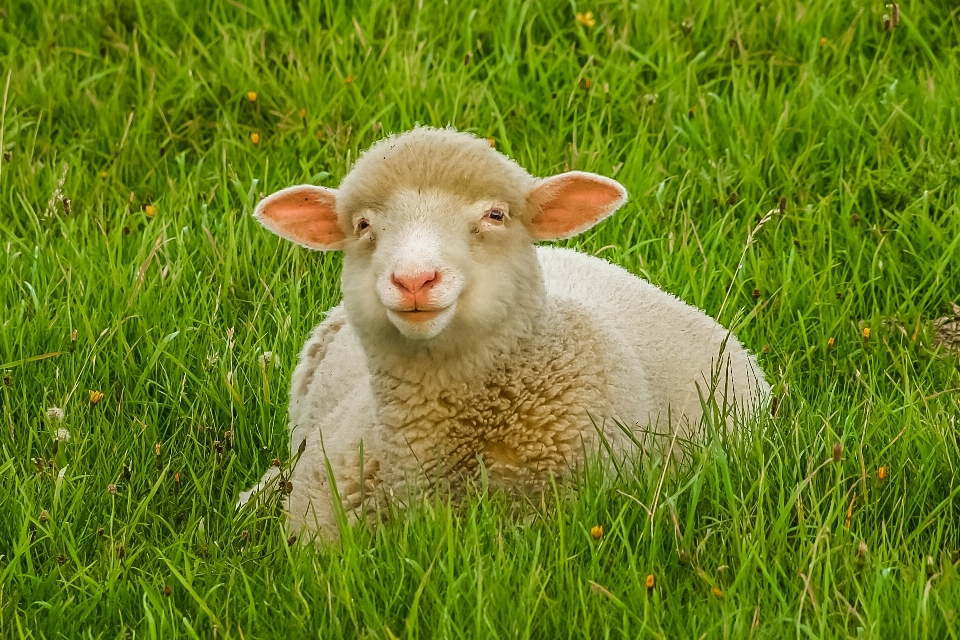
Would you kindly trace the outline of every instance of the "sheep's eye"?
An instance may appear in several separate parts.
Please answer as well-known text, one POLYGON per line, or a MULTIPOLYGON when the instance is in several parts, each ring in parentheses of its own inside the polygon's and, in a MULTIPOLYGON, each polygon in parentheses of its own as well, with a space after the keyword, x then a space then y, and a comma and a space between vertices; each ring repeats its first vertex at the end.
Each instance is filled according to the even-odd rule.
POLYGON ((369 227, 369 222, 365 219, 361 219, 356 222, 356 230, 359 235, 366 231, 369 227))
POLYGON ((493 208, 486 212, 484 218, 497 222, 503 222, 506 216, 506 214, 504 210, 500 208, 493 208))

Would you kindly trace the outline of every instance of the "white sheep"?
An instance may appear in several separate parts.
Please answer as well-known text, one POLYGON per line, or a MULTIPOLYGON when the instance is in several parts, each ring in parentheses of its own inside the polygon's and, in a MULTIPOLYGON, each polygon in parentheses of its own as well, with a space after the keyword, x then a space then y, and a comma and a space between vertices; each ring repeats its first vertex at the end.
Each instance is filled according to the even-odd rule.
MULTIPOLYGON (((306 342, 290 388, 291 454, 301 453, 289 479, 293 489, 286 498, 290 529, 319 528, 322 536, 338 534, 327 460, 347 515, 385 497, 402 498, 410 488, 457 487, 484 468, 490 486, 519 491, 537 490, 551 477, 567 474, 605 439, 604 450, 625 453, 632 442, 620 425, 689 435, 702 416, 701 399, 715 389, 715 400, 750 415, 768 399, 769 387, 754 357, 728 331, 701 311, 610 263, 572 250, 535 246, 536 241, 566 238, 586 230, 616 211, 628 199, 625 189, 613 179, 576 171, 538 180, 482 139, 452 130, 421 127, 380 141, 363 154, 336 190, 307 185, 290 187, 265 198, 256 209, 257 220, 276 234, 315 250, 343 250, 343 304, 331 310, 306 342)), ((239 502, 277 485, 278 469, 272 469, 239 502)))

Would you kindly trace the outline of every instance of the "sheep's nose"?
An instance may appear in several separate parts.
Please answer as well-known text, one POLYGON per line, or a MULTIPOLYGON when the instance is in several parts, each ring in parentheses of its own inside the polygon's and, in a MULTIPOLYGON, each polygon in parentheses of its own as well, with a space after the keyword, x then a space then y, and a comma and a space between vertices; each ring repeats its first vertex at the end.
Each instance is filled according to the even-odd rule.
POLYGON ((391 279, 395 286, 412 294, 428 289, 434 285, 439 281, 440 277, 439 272, 433 271, 431 272, 425 272, 409 275, 402 275, 392 274, 391 279))

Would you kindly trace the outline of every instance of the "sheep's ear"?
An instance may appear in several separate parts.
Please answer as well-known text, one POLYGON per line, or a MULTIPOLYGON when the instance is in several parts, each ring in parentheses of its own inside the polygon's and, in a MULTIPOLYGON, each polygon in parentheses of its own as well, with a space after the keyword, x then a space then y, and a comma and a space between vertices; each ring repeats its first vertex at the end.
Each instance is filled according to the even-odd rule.
POLYGON ((548 178, 540 182, 527 198, 527 204, 530 215, 529 227, 536 240, 556 240, 570 237, 585 231, 610 215, 627 201, 627 193, 624 187, 614 180, 591 173, 573 171, 548 178))
POLYGON ((256 208, 254 215, 263 226, 282 237, 309 248, 320 250, 331 250, 342 249, 346 238, 336 215, 336 190, 309 185, 298 185, 281 190, 263 199, 256 208))

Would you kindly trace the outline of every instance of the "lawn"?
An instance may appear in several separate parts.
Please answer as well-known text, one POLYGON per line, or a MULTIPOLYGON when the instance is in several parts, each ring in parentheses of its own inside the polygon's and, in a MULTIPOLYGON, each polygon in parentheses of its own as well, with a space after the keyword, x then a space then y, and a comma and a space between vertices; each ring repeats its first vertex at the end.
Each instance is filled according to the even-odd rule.
POLYGON ((960 358, 936 340, 936 324, 960 298, 960 14, 951 0, 911 0, 890 8, 882 0, 612 1, 503 0, 336 3, 332 0, 10 0, 0 5, 0 370, 0 638, 47 638, 804 637, 959 637, 960 633, 960 358), (486 491, 480 484, 462 503, 427 500, 375 527, 356 525, 331 545, 289 540, 278 508, 234 510, 236 499, 275 459, 290 461, 285 409, 289 378, 304 338, 339 299, 340 256, 297 248, 264 231, 250 216, 261 195, 301 181, 334 187, 358 154, 377 139, 419 123, 473 131, 540 176, 575 168, 615 176, 632 197, 616 216, 568 244, 617 263, 721 319, 755 352, 775 389, 775 413, 748 429, 691 443, 682 464, 647 457, 632 477, 590 469, 529 502, 486 491))

